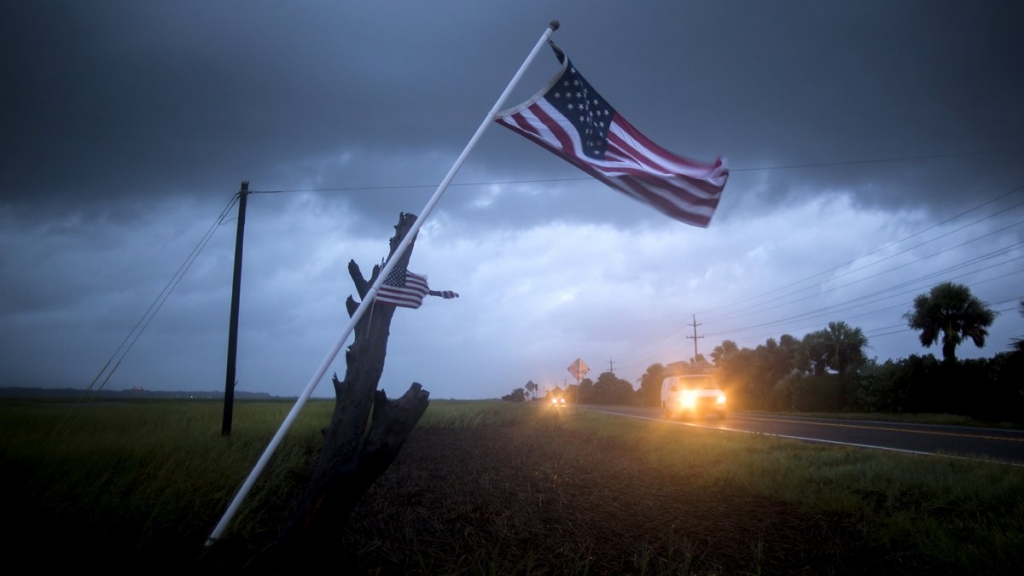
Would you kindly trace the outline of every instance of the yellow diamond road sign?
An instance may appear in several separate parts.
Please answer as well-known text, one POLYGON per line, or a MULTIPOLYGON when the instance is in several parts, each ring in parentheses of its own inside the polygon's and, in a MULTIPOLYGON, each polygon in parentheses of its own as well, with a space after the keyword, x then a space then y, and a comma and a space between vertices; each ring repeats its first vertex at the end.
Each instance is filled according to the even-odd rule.
POLYGON ((580 380, 589 372, 589 368, 581 359, 577 358, 568 368, 568 370, 578 382, 580 380))

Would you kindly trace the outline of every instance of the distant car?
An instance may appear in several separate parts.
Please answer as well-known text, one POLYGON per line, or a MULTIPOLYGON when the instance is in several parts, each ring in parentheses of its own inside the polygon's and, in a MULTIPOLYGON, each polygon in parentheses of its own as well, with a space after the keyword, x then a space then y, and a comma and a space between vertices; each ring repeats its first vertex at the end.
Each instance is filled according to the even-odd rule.
POLYGON ((662 401, 665 417, 670 419, 679 418, 700 417, 714 414, 721 418, 726 418, 727 398, 725 393, 718 387, 713 378, 685 376, 674 376, 665 379, 662 392, 662 401))
POLYGON ((552 397, 551 402, 553 406, 560 407, 565 406, 566 402, 565 403, 565 398, 560 396, 556 396, 558 397, 552 397))

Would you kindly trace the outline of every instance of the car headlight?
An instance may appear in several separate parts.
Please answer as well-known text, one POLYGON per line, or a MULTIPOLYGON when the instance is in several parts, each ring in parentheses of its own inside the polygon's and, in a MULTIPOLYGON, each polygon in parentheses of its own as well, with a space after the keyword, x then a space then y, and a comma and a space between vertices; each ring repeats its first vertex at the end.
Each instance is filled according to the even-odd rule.
POLYGON ((718 396, 716 400, 717 404, 722 405, 726 404, 726 395, 722 394, 718 396))
POLYGON ((695 397, 691 394, 683 394, 680 399, 680 403, 683 408, 693 408, 696 402, 695 397))

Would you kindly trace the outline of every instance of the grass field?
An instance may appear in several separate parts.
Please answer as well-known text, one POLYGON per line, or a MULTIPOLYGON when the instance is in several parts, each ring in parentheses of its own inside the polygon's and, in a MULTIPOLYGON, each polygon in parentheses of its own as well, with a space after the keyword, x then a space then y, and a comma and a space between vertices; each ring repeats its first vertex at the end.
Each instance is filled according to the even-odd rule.
MULTIPOLYGON (((300 568, 326 574, 1011 574, 1024 564, 1024 469, 1004 465, 819 446, 759 436, 737 435, 569 410, 496 402, 433 401, 394 465, 366 496, 334 549, 309 551, 300 568)), ((0 402, 0 463, 6 524, 14 529, 5 546, 11 566, 27 562, 36 570, 96 568, 115 573, 239 573, 272 541, 301 496, 333 402, 310 402, 220 543, 207 550, 204 541, 291 406, 283 402, 243 402, 236 405, 232 437, 220 437, 221 403, 159 401, 73 408, 69 405, 25 402, 0 402)))

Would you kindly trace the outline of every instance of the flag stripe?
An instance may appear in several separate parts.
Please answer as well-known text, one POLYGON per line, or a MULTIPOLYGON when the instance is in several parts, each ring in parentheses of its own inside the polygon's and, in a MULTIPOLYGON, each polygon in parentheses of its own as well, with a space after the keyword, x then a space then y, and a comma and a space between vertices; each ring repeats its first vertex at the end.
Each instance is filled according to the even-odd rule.
POLYGON ((429 288, 426 277, 408 271, 404 269, 395 269, 380 287, 377 294, 376 301, 383 303, 387 303, 410 308, 418 308, 422 303, 424 296, 429 292, 429 288))
MULTIPOLYGON (((573 151, 583 149, 578 134, 572 126, 557 120, 564 117, 543 100, 524 109, 512 119, 498 118, 498 123, 524 136, 566 160, 607 185, 637 200, 651 205, 666 215, 700 227, 706 227, 718 203, 718 195, 711 195, 722 190, 721 186, 716 187, 696 179, 673 174, 669 169, 648 163, 649 169, 637 168, 636 157, 647 158, 629 150, 621 141, 611 137, 619 123, 613 123, 609 139, 610 146, 605 160, 581 159, 573 151)), ((708 168, 702 167, 701 171, 707 174, 708 168)), ((679 162, 679 169, 686 164, 679 162)))
POLYGON ((609 133, 609 143, 615 145, 616 151, 628 152, 627 156, 639 165, 650 168, 657 167, 658 171, 647 169, 646 173, 651 174, 658 172, 668 177, 679 175, 685 180, 693 183, 694 187, 704 192, 706 196, 718 196, 724 188, 726 175, 717 173, 724 169, 719 161, 711 166, 695 166, 689 161, 668 152, 638 134, 632 126, 622 117, 617 115, 609 133))
POLYGON ((552 152, 607 185, 680 221, 702 227, 708 226, 717 207, 729 174, 726 162, 720 158, 710 164, 698 162, 677 155, 656 144, 641 133, 599 96, 564 56, 564 51, 551 44, 562 63, 560 72, 536 95, 526 102, 496 115, 495 121, 552 152))
MULTIPOLYGON (((565 120, 558 111, 549 106, 544 106, 544 100, 540 103, 532 105, 528 109, 531 113, 535 123, 531 123, 537 130, 537 134, 542 137, 546 135, 554 138, 559 146, 557 154, 566 154, 572 157, 577 157, 582 149, 578 134, 569 123, 568 127, 560 122, 565 120)), ((524 120, 531 120, 530 116, 524 115, 524 120)))

